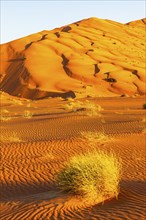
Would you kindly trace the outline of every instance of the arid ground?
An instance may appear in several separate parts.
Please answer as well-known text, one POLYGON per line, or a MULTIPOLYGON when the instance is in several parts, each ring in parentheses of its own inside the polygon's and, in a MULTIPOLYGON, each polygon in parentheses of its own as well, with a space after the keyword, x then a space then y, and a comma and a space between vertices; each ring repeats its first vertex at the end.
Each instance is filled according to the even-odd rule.
POLYGON ((145 220, 145 204, 146 200, 145 189, 145 174, 146 118, 146 110, 143 106, 146 102, 146 81, 145 30, 146 18, 124 24, 113 21, 94 18, 89 18, 50 31, 45 30, 17 40, 1 45, 0 56, 1 66, 0 70, 1 110, 1 130, 0 139, 1 143, 0 194, 1 207, 0 220, 127 220, 145 220), (113 198, 100 203, 96 201, 86 200, 83 197, 61 191, 56 182, 56 177, 65 164, 74 156, 90 151, 94 148, 113 153, 122 160, 122 175, 120 183, 120 192, 118 198, 113 198), (82 132, 96 132, 106 137, 106 143, 102 138, 92 145, 82 136, 82 132))
MULTIPOLYGON (((135 97, 93 98, 89 98, 87 102, 100 105, 102 108, 100 115, 88 114, 88 110, 84 109, 68 110, 65 106, 71 101, 57 98, 52 98, 34 101, 16 98, 1 93, 2 114, 1 119, 1 184, 0 188, 1 196, 1 220, 21 220, 25 219, 32 220, 47 220, 52 219, 56 220, 63 219, 63 220, 72 219, 76 220, 83 219, 93 220, 98 219, 110 219, 119 220, 117 219, 141 220, 145 219, 145 168, 144 164, 145 160, 145 146, 146 142, 145 135, 146 118, 144 117, 145 111, 142 106, 145 101, 143 96, 135 97), (82 198, 66 193, 62 193, 58 188, 55 181, 55 177, 62 167, 65 162, 71 157, 80 153, 86 152, 89 148, 88 144, 81 137, 81 131, 102 132, 113 139, 106 143, 99 142, 95 148, 115 152, 117 156, 122 159, 122 178, 120 184, 120 191, 118 199, 115 198, 100 204, 94 204, 94 202, 85 202, 82 198)), ((80 102, 85 103, 85 99, 79 99, 80 102)), ((77 103, 77 100, 72 101, 77 103)), ((93 146, 90 146, 91 151, 93 146)))

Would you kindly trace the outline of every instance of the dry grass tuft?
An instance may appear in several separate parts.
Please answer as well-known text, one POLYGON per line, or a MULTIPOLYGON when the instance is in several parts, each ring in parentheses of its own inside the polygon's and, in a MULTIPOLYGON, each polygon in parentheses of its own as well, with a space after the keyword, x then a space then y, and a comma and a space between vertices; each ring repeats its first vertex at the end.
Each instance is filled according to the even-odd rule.
POLYGON ((70 102, 69 103, 64 105, 64 109, 66 110, 70 110, 74 112, 75 112, 83 108, 83 103, 79 101, 75 101, 74 103, 74 100, 70 100, 70 102))
POLYGON ((3 116, 1 115, 0 117, 0 121, 3 122, 10 121, 12 118, 9 116, 3 116))
POLYGON ((11 119, 12 118, 8 115, 9 111, 6 109, 1 109, 0 120, 2 122, 10 121, 11 119))
POLYGON ((77 101, 79 100, 69 99, 69 103, 65 105, 64 104, 64 109, 66 110, 70 110, 74 112, 80 111, 80 110, 84 111, 84 114, 88 116, 96 116, 101 117, 101 111, 103 110, 101 106, 97 104, 90 102, 87 100, 85 102, 77 101))
POLYGON ((20 138, 16 132, 13 132, 10 136, 6 136, 5 134, 5 136, 1 135, 0 141, 2 142, 0 143, 11 143, 15 142, 16 143, 23 142, 20 138))
POLYGON ((32 118, 33 114, 33 113, 27 110, 25 111, 24 112, 23 117, 28 119, 32 118))
POLYGON ((105 143, 113 140, 114 139, 109 136, 101 132, 81 132, 81 135, 82 139, 86 141, 89 145, 94 146, 95 146, 99 143, 105 143))
POLYGON ((119 159, 112 153, 108 153, 100 151, 94 151, 85 154, 74 156, 64 167, 60 172, 57 177, 57 181, 59 188, 63 191, 74 193, 88 199, 92 201, 102 202, 106 199, 112 198, 113 197, 117 197, 119 192, 119 183, 121 176, 121 163, 119 159))
POLYGON ((22 101, 21 101, 17 99, 12 99, 14 104, 21 105, 23 105, 22 101))

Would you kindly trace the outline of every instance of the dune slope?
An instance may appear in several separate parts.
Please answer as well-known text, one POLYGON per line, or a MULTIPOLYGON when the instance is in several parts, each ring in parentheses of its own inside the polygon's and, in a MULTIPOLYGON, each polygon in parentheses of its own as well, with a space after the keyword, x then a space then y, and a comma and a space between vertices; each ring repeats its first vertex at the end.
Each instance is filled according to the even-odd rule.
POLYGON ((1 90, 15 96, 23 97, 31 99, 42 98, 48 96, 54 97, 59 96, 63 97, 114 96, 125 94, 132 95, 138 94, 142 95, 145 94, 145 29, 146 19, 123 24, 108 20, 104 20, 96 18, 89 18, 66 26, 49 31, 45 30, 41 32, 1 45, 1 81, 0 86, 1 90))
MULTIPOLYGON (((142 109, 143 97, 137 97, 133 98, 129 97, 103 98, 89 99, 89 101, 100 104, 103 109, 101 117, 95 116, 87 116, 84 111, 80 112, 69 111, 62 108, 68 101, 57 99, 48 99, 33 101, 25 100, 3 95, 2 104, 1 140, 0 141, 1 162, 0 173, 1 178, 0 185, 0 220, 7 220, 86 220, 120 220, 145 219, 145 143, 146 143, 144 130, 146 126, 146 121, 143 114, 145 110, 142 109), (118 199, 113 199, 102 204, 98 204, 90 201, 84 201, 83 198, 67 193, 61 193, 56 184, 55 177, 62 168, 65 163, 73 156, 82 153, 94 150, 99 150, 113 151, 116 155, 122 159, 122 178, 120 182, 120 193, 118 199), (89 144, 81 139, 81 131, 99 132, 103 132, 113 140, 106 143, 101 141, 94 146, 89 146, 89 144), (29 117, 24 117, 25 111, 29 112, 29 117)), ((85 102, 85 98, 81 101, 85 102)))

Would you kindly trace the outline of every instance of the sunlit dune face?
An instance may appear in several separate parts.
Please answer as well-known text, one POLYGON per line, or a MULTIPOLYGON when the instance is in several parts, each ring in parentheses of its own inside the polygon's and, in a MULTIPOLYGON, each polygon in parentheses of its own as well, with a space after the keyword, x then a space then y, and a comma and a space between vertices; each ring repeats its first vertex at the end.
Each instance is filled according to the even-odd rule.
POLYGON ((15 41, 2 45, 1 54, 2 65, 1 66, 1 89, 9 94, 29 98, 38 98, 55 94, 58 96, 61 94, 69 94, 71 90, 75 96, 79 97, 94 96, 115 96, 124 94, 133 95, 138 94, 142 95, 145 94, 145 43, 144 39, 145 33, 145 19, 125 24, 121 24, 113 21, 94 18, 89 18, 76 23, 49 31, 45 31, 25 37, 15 41), (90 86, 90 92, 86 89, 90 86))

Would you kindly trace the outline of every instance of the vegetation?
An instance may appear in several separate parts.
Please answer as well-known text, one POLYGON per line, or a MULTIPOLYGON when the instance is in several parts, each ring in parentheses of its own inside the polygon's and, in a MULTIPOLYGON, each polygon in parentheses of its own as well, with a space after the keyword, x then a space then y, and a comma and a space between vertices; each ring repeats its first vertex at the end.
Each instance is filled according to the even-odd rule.
POLYGON ((114 139, 105 134, 101 132, 81 132, 81 135, 82 139, 86 141, 87 143, 88 141, 88 144, 92 146, 96 146, 97 143, 105 143, 110 141, 114 139))
POLYGON ((65 104, 64 107, 65 110, 70 110, 74 112, 81 111, 81 110, 85 112, 83 113, 88 116, 96 116, 101 117, 101 111, 103 110, 100 105, 96 104, 93 103, 87 100, 84 102, 83 102, 76 100, 70 98, 69 100, 68 98, 69 103, 65 104))
POLYGON ((143 109, 146 109, 146 103, 143 104, 143 109))
POLYGON ((11 117, 7 114, 10 112, 6 109, 2 109, 1 112, 0 116, 0 120, 1 122, 5 122, 11 120, 11 117))
POLYGON ((0 119, 0 121, 3 122, 10 121, 11 119, 11 117, 9 116, 2 116, 1 114, 0 119))
POLYGON ((113 197, 117 197, 119 192, 119 184, 121 172, 121 164, 119 160, 113 153, 108 153, 100 151, 95 151, 73 157, 64 167, 58 175, 57 178, 57 183, 61 190, 71 192, 69 193, 74 193, 88 199, 95 200, 100 202, 105 200, 105 199, 113 197))
POLYGON ((25 111, 24 112, 23 117, 25 118, 29 118, 27 119, 32 118, 33 114, 33 113, 27 110, 25 111))
POLYGON ((12 132, 12 134, 8 136, 6 135, 3 136, 2 134, 0 139, 1 143, 11 143, 16 142, 14 143, 23 142, 20 138, 16 132, 12 132))

